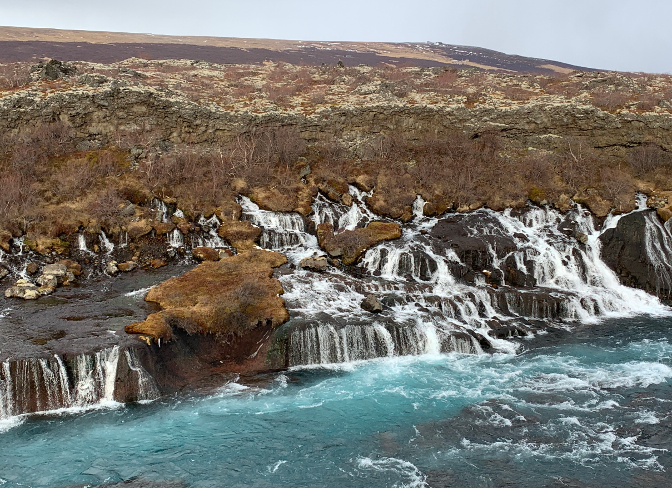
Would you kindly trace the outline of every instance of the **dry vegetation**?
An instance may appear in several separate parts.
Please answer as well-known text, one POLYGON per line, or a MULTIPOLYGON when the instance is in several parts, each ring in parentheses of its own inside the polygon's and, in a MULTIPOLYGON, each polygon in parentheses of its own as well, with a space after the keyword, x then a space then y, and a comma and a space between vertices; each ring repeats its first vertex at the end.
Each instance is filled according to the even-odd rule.
MULTIPOLYGON (((156 197, 183 210, 190 221, 217 213, 222 218, 238 219, 237 195, 245 194, 267 209, 308 212, 311 200, 319 190, 336 200, 342 198, 350 183, 373 192, 368 204, 380 215, 406 220, 412 218, 411 206, 418 193, 428 202, 424 212, 437 215, 449 209, 464 211, 486 205, 495 209, 524 205, 527 200, 567 207, 571 199, 582 202, 599 214, 630 209, 634 189, 669 189, 672 155, 654 141, 629 150, 626 157, 595 149, 588 139, 564 138, 553 151, 518 147, 494 131, 471 137, 458 130, 440 135, 388 131, 376 137, 352 142, 329 136, 307 143, 295 127, 270 124, 242 128, 229 142, 218 145, 176 145, 164 140, 155 132, 119 132, 101 149, 79 151, 74 133, 66 124, 52 122, 18 134, 3 134, 0 140, 0 226, 15 236, 26 234, 56 237, 85 228, 102 228, 112 235, 139 214, 124 212, 130 203, 144 205, 156 197)), ((672 81, 669 76, 603 73, 578 73, 556 77, 491 73, 472 70, 377 67, 296 66, 281 64, 258 66, 224 66, 182 61, 145 61, 136 59, 108 66, 79 63, 79 76, 53 82, 37 81, 30 85, 43 90, 63 90, 76 85, 106 83, 109 78, 171 90, 201 104, 214 103, 233 111, 291 110, 304 114, 317 111, 320 106, 376 100, 411 105, 417 104, 458 103, 470 108, 485 103, 504 105, 521 104, 538 97, 574 98, 612 112, 626 109, 633 112, 668 111, 672 108, 672 81)), ((25 65, 0 66, 0 90, 16 90, 30 82, 30 68, 25 65)))

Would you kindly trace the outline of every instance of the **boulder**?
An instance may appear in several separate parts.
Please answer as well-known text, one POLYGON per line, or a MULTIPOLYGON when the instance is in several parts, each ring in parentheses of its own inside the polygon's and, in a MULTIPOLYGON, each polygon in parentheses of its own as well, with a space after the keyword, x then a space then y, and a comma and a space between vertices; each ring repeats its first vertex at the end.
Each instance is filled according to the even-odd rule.
POLYGON ((137 265, 134 261, 126 261, 128 262, 121 263, 117 265, 118 270, 121 272, 129 272, 135 269, 136 269, 137 265))
POLYGON ((44 274, 39 277, 36 280, 38 284, 44 287, 47 287, 55 289, 58 285, 58 280, 56 276, 48 274, 44 274))
POLYGON ((0 280, 2 280, 3 279, 9 275, 9 271, 5 268, 1 266, 0 267, 0 280))
POLYGON ((339 257, 345 265, 353 264, 368 248, 382 241, 391 240, 401 237, 401 227, 396 223, 371 222, 367 227, 344 231, 338 234, 334 234, 333 224, 328 223, 324 223, 317 226, 317 233, 319 245, 332 257, 339 257))
POLYGON ((379 313, 383 311, 383 306, 379 299, 372 294, 369 294, 361 303, 361 307, 365 310, 372 313, 379 313))
POLYGON ((5 292, 5 298, 21 298, 27 300, 35 300, 41 296, 40 290, 39 292, 38 287, 29 281, 24 279, 19 279, 12 287, 8 288, 5 292))
POLYGON ((66 266, 68 272, 72 273, 75 277, 81 275, 82 267, 80 264, 72 260, 68 259, 64 259, 57 262, 56 264, 61 264, 66 266))
POLYGON ((200 261, 217 261, 220 259, 220 255, 219 251, 209 247, 198 247, 192 250, 192 254, 194 258, 200 261))
POLYGON ((57 278, 64 278, 67 274, 68 270, 66 264, 50 264, 43 267, 42 274, 45 275, 49 275, 53 276, 57 278))
POLYGON ((39 266, 36 262, 31 262, 27 264, 26 269, 26 273, 31 276, 36 274, 39 270, 39 266))
POLYGON ((175 224, 168 222, 165 223, 161 222, 162 223, 157 223, 153 224, 153 227, 155 231, 157 236, 159 236, 167 234, 171 232, 176 228, 175 224))
POLYGON ((280 295, 283 291, 280 282, 272 277, 273 268, 288 262, 284 255, 259 249, 253 249, 244 253, 217 261, 206 261, 179 277, 171 279, 151 289, 144 300, 160 305, 162 310, 149 316, 147 320, 126 326, 126 332, 151 337, 155 340, 170 340, 175 329, 180 329, 188 334, 211 335, 218 337, 241 337, 260 327, 276 328, 290 318, 280 295))
POLYGON ((310 256, 302 259, 299 264, 300 267, 306 269, 319 272, 324 272, 328 266, 328 262, 326 256, 310 256))
POLYGON ((42 79, 51 80, 56 80, 60 78, 77 74, 78 72, 77 68, 69 63, 66 63, 53 59, 46 63, 40 63, 32 68, 40 73, 39 74, 42 79))
POLYGON ((218 230, 218 235, 223 238, 239 251, 251 249, 259 239, 261 235, 261 229, 248 221, 223 221, 218 230))
POLYGON ((162 258, 154 258, 150 263, 150 267, 157 269, 165 266, 168 264, 166 260, 162 258))
POLYGON ((152 231, 153 228, 149 221, 145 219, 135 222, 131 222, 126 225, 126 229, 129 239, 133 240, 148 234, 152 231))
POLYGON ((119 269, 116 261, 111 261, 109 262, 108 262, 105 268, 105 273, 111 276, 114 276, 119 273, 119 269))

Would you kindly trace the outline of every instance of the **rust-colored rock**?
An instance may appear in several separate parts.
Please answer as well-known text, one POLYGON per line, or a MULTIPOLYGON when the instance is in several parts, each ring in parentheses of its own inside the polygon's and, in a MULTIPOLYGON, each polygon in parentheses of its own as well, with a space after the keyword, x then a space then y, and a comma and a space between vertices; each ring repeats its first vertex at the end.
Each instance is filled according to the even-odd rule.
POLYGON ((215 262, 207 261, 179 277, 171 279, 151 289, 144 300, 158 304, 163 310, 149 316, 146 321, 132 324, 126 327, 126 332, 148 336, 156 340, 170 340, 176 327, 190 334, 213 335, 220 337, 240 337, 260 326, 276 328, 290 318, 280 295, 283 291, 280 282, 272 277, 273 268, 288 262, 284 255, 259 249, 253 249, 244 253, 215 262))
POLYGON ((34 262, 31 262, 27 264, 26 269, 26 273, 29 275, 34 275, 38 272, 40 268, 38 264, 34 262))
POLYGON ((218 230, 219 236, 225 239, 234 247, 239 251, 246 250, 252 248, 261 236, 261 228, 254 226, 250 221, 223 221, 218 230))
POLYGON ((154 223, 153 225, 153 229, 155 230, 157 236, 159 236, 167 234, 174 230, 176 226, 173 223, 169 222, 162 222, 158 223, 154 223))
POLYGON ((157 259, 153 259, 150 263, 150 267, 157 269, 167 265, 168 264, 166 260, 162 258, 155 258, 157 259))
POLYGON ((80 264, 70 259, 64 259, 59 261, 55 264, 61 264, 66 266, 68 272, 70 272, 75 276, 79 276, 81 275, 82 267, 80 264))
POLYGON ((150 233, 153 227, 148 220, 144 219, 142 220, 128 223, 126 227, 129 238, 132 240, 150 233))
POLYGON ((134 261, 126 261, 128 262, 124 262, 117 265, 118 270, 125 273, 125 272, 129 272, 135 269, 136 269, 137 265, 134 261))
POLYGON ((220 253, 216 250, 212 248, 208 247, 198 247, 192 250, 192 254, 194 258, 200 261, 218 261, 220 258, 220 253))
POLYGON ((334 235, 333 225, 328 223, 320 224, 317 228, 317 233, 319 245, 333 257, 339 257, 345 265, 353 264, 368 248, 382 241, 391 240, 401 237, 401 229, 399 225, 395 223, 372 222, 365 228, 358 228, 352 231, 345 231, 338 234, 334 235))

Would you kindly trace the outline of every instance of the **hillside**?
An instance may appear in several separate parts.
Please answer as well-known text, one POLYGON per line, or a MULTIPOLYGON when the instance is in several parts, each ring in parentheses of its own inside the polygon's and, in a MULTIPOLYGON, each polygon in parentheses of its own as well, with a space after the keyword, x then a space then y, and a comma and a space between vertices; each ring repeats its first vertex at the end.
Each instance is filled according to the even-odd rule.
POLYGON ((490 70, 503 70, 508 72, 567 73, 577 69, 586 69, 560 62, 505 54, 500 52, 474 47, 449 45, 440 43, 330 42, 204 37, 182 37, 161 35, 59 30, 10 27, 0 27, 0 62, 17 62, 51 58, 69 61, 83 61, 103 63, 112 63, 135 57, 149 60, 190 59, 222 64, 247 64, 269 62, 281 62, 312 65, 335 64, 341 60, 346 66, 390 64, 400 66, 436 66, 475 67, 490 70))

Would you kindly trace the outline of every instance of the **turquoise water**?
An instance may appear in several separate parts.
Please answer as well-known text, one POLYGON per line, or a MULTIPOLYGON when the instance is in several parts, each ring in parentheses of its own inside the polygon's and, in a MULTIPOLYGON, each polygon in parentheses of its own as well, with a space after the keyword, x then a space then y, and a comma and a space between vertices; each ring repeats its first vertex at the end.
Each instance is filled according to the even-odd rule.
POLYGON ((672 483, 671 468, 672 336, 666 319, 631 319, 608 322, 559 337, 548 335, 524 342, 518 355, 450 355, 384 359, 327 368, 295 370, 262 378, 245 387, 240 380, 206 396, 166 399, 149 404, 58 415, 30 417, 0 433, 0 486, 48 487, 119 482, 135 477, 151 480, 181 480, 193 487, 280 486, 368 487, 417 486, 664 486, 672 483))

